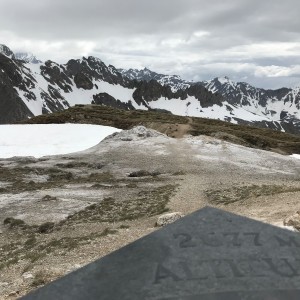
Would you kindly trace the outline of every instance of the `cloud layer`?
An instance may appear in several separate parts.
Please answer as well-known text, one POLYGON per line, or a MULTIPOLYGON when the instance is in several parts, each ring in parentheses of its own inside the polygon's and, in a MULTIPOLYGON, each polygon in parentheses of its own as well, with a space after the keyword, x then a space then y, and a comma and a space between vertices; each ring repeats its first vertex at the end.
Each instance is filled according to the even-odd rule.
POLYGON ((138 68, 147 67, 158 72, 181 75, 184 79, 195 80, 204 80, 226 75, 237 81, 247 81, 258 86, 273 88, 300 84, 300 19, 298 15, 300 4, 299 0, 287 0, 283 1, 273 0, 216 0, 212 1, 194 0, 163 0, 157 1, 135 0, 41 0, 2 0, 0 15, 0 43, 4 43, 14 50, 24 50, 32 52, 42 59, 50 59, 60 62, 85 55, 95 55, 110 64, 125 68, 134 67, 138 68))

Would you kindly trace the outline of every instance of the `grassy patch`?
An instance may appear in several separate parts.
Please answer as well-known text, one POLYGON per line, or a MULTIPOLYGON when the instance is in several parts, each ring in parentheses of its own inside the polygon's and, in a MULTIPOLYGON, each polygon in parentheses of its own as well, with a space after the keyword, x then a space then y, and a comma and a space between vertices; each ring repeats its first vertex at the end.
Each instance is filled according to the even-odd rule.
POLYGON ((131 182, 132 183, 129 183, 125 186, 128 188, 136 188, 139 186, 135 183, 131 182))
POLYGON ((186 175, 186 172, 182 171, 179 171, 175 172, 171 175, 175 176, 179 176, 186 175))
POLYGON ((140 170, 132 172, 127 176, 130 177, 142 177, 153 176, 157 176, 161 174, 159 171, 151 171, 151 172, 143 170, 140 170))
POLYGON ((6 244, 1 247, 0 258, 0 270, 10 266, 17 263, 21 260, 25 260, 29 262, 26 269, 32 268, 34 263, 50 254, 57 252, 65 251, 67 252, 75 249, 83 245, 89 244, 93 240, 99 238, 104 237, 110 234, 116 234, 117 230, 106 228, 101 232, 95 232, 85 236, 75 237, 64 237, 57 239, 52 239, 49 241, 38 241, 35 235, 32 235, 22 243, 21 242, 15 243, 6 244))
POLYGON ((112 222, 137 219, 144 216, 153 216, 168 211, 166 206, 170 198, 175 191, 176 187, 175 185, 168 185, 159 187, 154 190, 139 192, 136 198, 125 201, 118 201, 113 198, 106 198, 98 204, 94 204, 68 217, 68 218, 65 222, 69 223, 72 222, 92 222, 96 221, 103 222, 112 222))
MULTIPOLYGON (((89 167, 96 170, 100 169, 104 166, 101 164, 87 165, 86 163, 80 162, 78 163, 72 162, 65 164, 57 164, 61 167, 43 168, 36 168, 32 169, 26 166, 24 167, 20 167, 10 168, 0 167, 0 181, 11 182, 9 188, 4 188, 0 189, 0 193, 18 193, 27 191, 31 191, 55 188, 63 187, 66 184, 75 183, 73 184, 90 183, 98 184, 101 183, 114 183, 118 181, 110 172, 95 172, 89 175, 77 176, 70 171, 64 169, 88 166, 89 167), (31 173, 37 176, 47 176, 47 181, 37 182, 31 181, 29 182, 24 179, 31 173)), ((55 197, 47 195, 41 200, 44 201, 56 200, 55 197)))
POLYGON ((102 172, 104 173, 93 173, 89 175, 88 182, 95 182, 99 183, 104 182, 111 182, 115 181, 115 179, 113 175, 111 173, 107 172, 102 172))
POLYGON ((6 267, 8 267, 13 264, 18 263, 21 253, 24 252, 22 248, 22 243, 20 242, 15 242, 7 244, 1 246, 0 257, 0 270, 1 270, 6 267))
POLYGON ((48 278, 47 274, 43 271, 40 271, 36 273, 32 282, 31 281, 31 286, 36 288, 37 287, 41 286, 47 283, 48 279, 48 278))
POLYGON ((293 192, 300 191, 300 188, 284 186, 285 185, 250 185, 248 186, 242 186, 226 189, 206 190, 205 193, 209 201, 213 204, 225 204, 225 205, 240 201, 243 201, 249 198, 254 197, 264 196, 277 194, 282 193, 293 192))
POLYGON ((244 146, 272 151, 280 151, 287 154, 298 153, 300 152, 300 136, 282 132, 265 128, 261 128, 245 125, 237 125, 217 120, 197 118, 192 118, 193 121, 191 127, 190 134, 195 136, 202 135, 207 135, 219 138, 233 143, 240 144, 244 146))
POLYGON ((39 226, 38 227, 37 232, 40 233, 44 233, 44 234, 52 232, 54 228, 55 224, 56 223, 50 222, 46 222, 44 223, 39 226))
POLYGON ((25 228, 27 226, 25 222, 24 221, 20 219, 16 219, 12 217, 9 217, 4 220, 3 224, 9 227, 10 228, 25 228))
POLYGON ((37 240, 35 236, 34 235, 30 237, 25 241, 24 246, 25 249, 29 249, 35 246, 37 242, 37 240))
POLYGON ((48 202, 49 201, 54 201, 58 200, 57 197, 49 195, 45 195, 41 200, 42 201, 48 202))
POLYGON ((118 227, 121 229, 127 229, 131 227, 128 225, 122 224, 118 227))
POLYGON ((63 163, 59 163, 54 166, 56 166, 60 168, 77 168, 90 167, 90 164, 85 162, 80 162, 72 161, 74 162, 63 163))

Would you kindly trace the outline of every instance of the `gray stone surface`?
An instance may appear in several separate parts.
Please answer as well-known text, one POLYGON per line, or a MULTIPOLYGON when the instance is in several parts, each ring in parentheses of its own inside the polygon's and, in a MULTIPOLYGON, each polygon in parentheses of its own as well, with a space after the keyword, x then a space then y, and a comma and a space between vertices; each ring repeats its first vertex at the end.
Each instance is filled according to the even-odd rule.
POLYGON ((40 299, 46 300, 51 299, 108 299, 137 300, 146 299, 169 300, 173 299, 194 300, 267 300, 300 299, 300 234, 292 232, 212 208, 204 208, 169 225, 131 244, 22 298, 27 300, 40 299))

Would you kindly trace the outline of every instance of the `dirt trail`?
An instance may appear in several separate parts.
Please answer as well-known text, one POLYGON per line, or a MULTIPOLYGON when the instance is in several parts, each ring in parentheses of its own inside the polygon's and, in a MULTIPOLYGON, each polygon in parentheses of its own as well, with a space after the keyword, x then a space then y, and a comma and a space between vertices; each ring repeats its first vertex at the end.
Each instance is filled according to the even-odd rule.
MULTIPOLYGON (((179 173, 180 179, 179 185, 176 193, 174 197, 172 197, 168 205, 172 211, 179 211, 185 214, 185 215, 197 210, 207 205, 207 203, 204 198, 203 191, 203 185, 207 186, 205 176, 199 176, 201 169, 196 170, 192 173, 188 173, 187 168, 188 163, 192 157, 196 157, 197 153, 191 146, 191 145, 180 139, 174 144, 168 144, 168 150, 173 158, 179 173)), ((185 124, 184 124, 184 126, 190 126, 185 124)))
POLYGON ((167 123, 147 123, 146 126, 153 129, 165 134, 170 137, 177 138, 182 138, 187 135, 190 130, 192 129, 191 125, 193 121, 192 122, 192 118, 189 117, 188 119, 188 123, 184 124, 176 123, 177 124, 167 123))

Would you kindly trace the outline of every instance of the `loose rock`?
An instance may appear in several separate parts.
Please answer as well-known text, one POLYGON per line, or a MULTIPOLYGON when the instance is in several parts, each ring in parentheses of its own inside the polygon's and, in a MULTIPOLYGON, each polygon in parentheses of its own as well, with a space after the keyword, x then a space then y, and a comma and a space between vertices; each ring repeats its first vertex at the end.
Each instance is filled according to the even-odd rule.
POLYGON ((29 279, 33 278, 33 274, 28 272, 25 273, 21 276, 25 279, 29 279))
POLYGON ((287 226, 291 226, 293 227, 299 231, 300 231, 300 211, 297 211, 296 214, 292 215, 293 216, 287 217, 284 221, 284 225, 287 226))
POLYGON ((159 217, 156 223, 156 226, 164 226, 168 224, 170 224, 183 217, 184 215, 180 212, 172 212, 174 213, 170 213, 159 216, 159 217))

